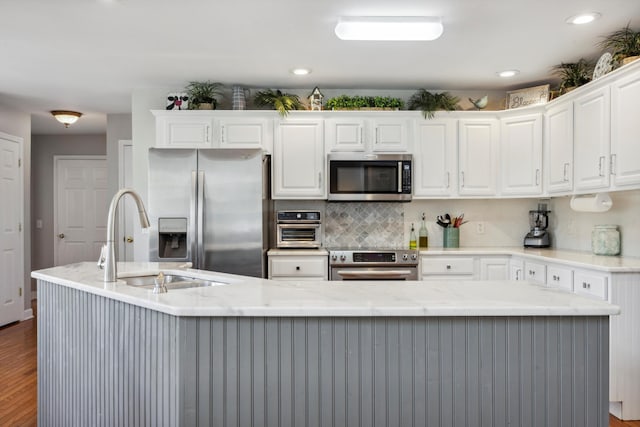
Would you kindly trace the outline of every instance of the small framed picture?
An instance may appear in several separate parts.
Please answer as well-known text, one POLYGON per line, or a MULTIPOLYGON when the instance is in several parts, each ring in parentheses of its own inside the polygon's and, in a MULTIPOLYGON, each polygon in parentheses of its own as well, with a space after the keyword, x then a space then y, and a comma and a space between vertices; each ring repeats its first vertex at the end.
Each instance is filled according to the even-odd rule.
POLYGON ((187 93, 181 92, 175 92, 167 94, 166 105, 166 110, 188 110, 188 98, 187 93))
POLYGON ((547 103, 549 100, 550 84, 521 89, 507 92, 506 105, 506 109, 510 109, 519 108, 527 106, 547 103))

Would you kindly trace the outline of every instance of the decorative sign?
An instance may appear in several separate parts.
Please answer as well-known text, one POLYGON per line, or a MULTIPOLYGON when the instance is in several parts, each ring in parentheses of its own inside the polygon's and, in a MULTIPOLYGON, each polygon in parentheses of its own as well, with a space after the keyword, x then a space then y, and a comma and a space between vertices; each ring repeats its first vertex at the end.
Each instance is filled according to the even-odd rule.
POLYGON ((186 93, 180 92, 175 92, 167 94, 166 110, 188 110, 188 97, 186 93))
POLYGON ((507 92, 506 109, 511 109, 534 105, 547 103, 549 99, 549 91, 550 85, 548 84, 534 87, 521 89, 514 91, 507 92))

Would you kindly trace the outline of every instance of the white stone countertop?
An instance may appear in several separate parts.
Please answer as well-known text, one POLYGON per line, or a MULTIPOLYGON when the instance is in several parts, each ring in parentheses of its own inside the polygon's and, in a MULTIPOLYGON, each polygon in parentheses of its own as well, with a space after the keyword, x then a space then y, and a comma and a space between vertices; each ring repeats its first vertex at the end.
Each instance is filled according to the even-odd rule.
POLYGON ((462 248, 434 248, 420 251, 420 255, 464 255, 487 256, 516 256, 520 258, 530 259, 556 263, 578 267, 592 269, 609 272, 640 272, 640 258, 630 257, 595 255, 589 252, 585 252, 555 249, 551 248, 547 249, 537 249, 517 247, 506 247, 502 248, 488 247, 464 247, 462 248))
POLYGON ((168 274, 173 272, 228 283, 224 285, 185 289, 170 289, 167 293, 155 295, 150 290, 129 286, 121 281, 105 286, 102 280, 103 274, 92 261, 31 272, 31 277, 177 316, 262 316, 281 317, 362 316, 575 316, 614 315, 620 312, 618 307, 603 301, 525 282, 505 281, 360 281, 356 282, 326 281, 279 281, 182 268, 178 264, 140 263, 118 263, 118 277, 156 274, 161 270, 168 274))

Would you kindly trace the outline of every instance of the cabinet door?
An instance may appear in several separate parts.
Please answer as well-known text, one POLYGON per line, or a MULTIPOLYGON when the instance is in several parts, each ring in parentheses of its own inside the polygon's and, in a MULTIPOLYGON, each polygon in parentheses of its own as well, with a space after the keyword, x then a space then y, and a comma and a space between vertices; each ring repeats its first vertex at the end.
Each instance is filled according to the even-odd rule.
POLYGON ((540 195, 542 191, 542 114, 530 114, 526 115, 501 119, 500 146, 501 160, 500 164, 501 176, 501 194, 510 195, 540 195))
POLYGON ((635 73, 633 75, 614 83, 611 88, 611 113, 611 161, 610 170, 614 186, 621 187, 640 184, 640 145, 637 141, 640 137, 640 75, 635 73))
POLYGON ((525 280, 524 273, 524 262, 519 259, 511 259, 509 262, 509 280, 525 280))
POLYGON ((604 300, 608 300, 608 275, 591 271, 575 269, 574 274, 574 291, 575 293, 593 297, 604 300))
POLYGON ((480 280, 506 280, 510 277, 509 259, 504 257, 494 258, 489 257, 485 258, 480 258, 480 280))
POLYGON ((414 150, 414 183, 413 194, 416 198, 433 196, 438 197, 455 195, 457 184, 456 122, 456 120, 438 119, 416 121, 416 138, 414 150))
POLYGON ((326 199, 325 182, 325 169, 323 137, 323 120, 313 120, 295 121, 279 121, 276 130, 272 167, 272 186, 274 199, 326 199))
POLYGON ((539 284, 546 285, 546 265, 529 261, 525 261, 524 266, 524 275, 526 280, 539 284))
POLYGON ((269 152, 272 150, 272 138, 273 132, 272 125, 272 121, 266 118, 256 117, 244 117, 240 118, 223 118, 219 119, 219 146, 222 148, 261 148, 269 152))
POLYGON ((365 142, 364 138, 365 126, 365 120, 354 118, 349 119, 341 118, 333 118, 325 120, 326 134, 325 142, 328 149, 333 152, 345 151, 356 152, 365 151, 365 142))
POLYGON ((574 184, 576 190, 591 190, 609 187, 609 167, 608 163, 610 144, 610 105, 609 88, 605 87, 577 99, 574 103, 574 145, 575 157, 574 184))
POLYGON ((408 126, 408 121, 400 119, 386 119, 379 118, 371 120, 373 132, 373 142, 372 151, 376 152, 379 151, 386 152, 390 151, 395 152, 406 152, 408 148, 407 136, 408 126))
POLYGON ((299 255, 282 255, 275 256, 269 255, 269 278, 280 280, 328 280, 328 255, 319 256, 299 255))
POLYGON ((465 119, 459 121, 458 143, 459 147, 459 194, 465 196, 492 196, 496 194, 496 179, 498 143, 498 124, 497 119, 477 120, 465 119))
POLYGON ((157 147, 170 148, 213 148, 213 140, 214 118, 209 114, 201 114, 188 111, 179 111, 169 115, 156 117, 156 143, 157 147))
POLYGON ((548 286, 563 289, 569 291, 573 291, 573 271, 569 268, 553 265, 547 265, 547 282, 548 286))
POLYGON ((547 191, 551 194, 570 192, 573 187, 573 173, 572 169, 573 161, 573 102, 567 102, 549 109, 545 115, 545 124, 544 128, 545 136, 545 165, 547 184, 547 191))

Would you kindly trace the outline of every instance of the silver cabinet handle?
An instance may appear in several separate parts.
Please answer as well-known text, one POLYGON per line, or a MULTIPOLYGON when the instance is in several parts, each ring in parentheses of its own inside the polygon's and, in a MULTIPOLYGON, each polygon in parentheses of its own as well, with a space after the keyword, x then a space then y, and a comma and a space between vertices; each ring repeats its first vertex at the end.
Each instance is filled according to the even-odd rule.
POLYGON ((221 126, 221 142, 224 143, 225 141, 225 126, 221 126))
POLYGON ((319 172, 318 175, 318 186, 321 187, 322 187, 322 172, 319 172))
POLYGON ((599 159, 599 176, 604 176, 604 166, 605 156, 600 156, 599 159))
POLYGON ((450 186, 450 173, 448 172, 446 172, 446 188, 449 188, 450 186))
POLYGON ((569 163, 564 163, 563 168, 563 181, 567 182, 569 181, 568 177, 568 173, 569 163))
POLYGON ((363 144, 364 140, 363 139, 363 128, 362 126, 358 127, 360 128, 360 144, 363 144))
POLYGON ((617 159, 617 155, 615 154, 611 154, 610 159, 610 173, 611 175, 615 175, 615 166, 617 159))
POLYGON ((535 181, 536 185, 539 185, 540 183, 540 169, 536 169, 536 176, 535 181))
POLYGON ((465 184, 465 182, 464 171, 461 171, 461 185, 459 185, 463 188, 465 184))
POLYGON ((208 124, 206 127, 206 142, 209 142, 210 140, 209 134, 210 132, 210 127, 208 124))
POLYGON ((379 142, 379 128, 376 128, 375 137, 375 144, 378 144, 379 142))

